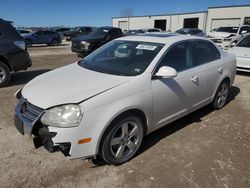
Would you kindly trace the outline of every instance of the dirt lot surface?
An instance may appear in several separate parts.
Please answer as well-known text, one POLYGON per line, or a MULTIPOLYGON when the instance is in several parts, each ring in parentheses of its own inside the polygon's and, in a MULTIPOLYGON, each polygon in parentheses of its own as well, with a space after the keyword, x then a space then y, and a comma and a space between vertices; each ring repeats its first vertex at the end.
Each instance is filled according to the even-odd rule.
POLYGON ((23 136, 17 132, 13 124, 14 107, 17 100, 12 96, 17 90, 21 88, 30 80, 38 75, 64 65, 72 63, 79 59, 75 54, 70 53, 70 46, 64 45, 59 47, 36 46, 29 49, 33 64, 32 68, 27 71, 17 73, 13 75, 9 86, 0 89, 0 146, 1 150, 0 159, 0 187, 105 187, 109 188, 114 187, 192 187, 206 188, 204 187, 246 188, 250 187, 250 74, 238 74, 230 95, 230 101, 222 110, 214 111, 210 108, 206 107, 171 124, 147 136, 139 153, 136 157, 127 163, 120 166, 105 165, 103 166, 94 166, 90 161, 76 160, 68 160, 60 153, 49 154, 44 148, 34 149, 32 139, 27 136, 23 136))

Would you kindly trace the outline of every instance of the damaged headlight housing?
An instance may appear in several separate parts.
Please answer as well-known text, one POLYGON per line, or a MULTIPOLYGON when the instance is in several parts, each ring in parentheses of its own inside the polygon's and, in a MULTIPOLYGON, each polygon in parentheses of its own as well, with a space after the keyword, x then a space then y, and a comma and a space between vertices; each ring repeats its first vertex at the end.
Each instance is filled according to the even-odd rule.
POLYGON ((83 114, 83 110, 81 106, 77 104, 68 104, 66 105, 65 105, 54 107, 45 112, 46 113, 42 116, 41 121, 44 124, 49 126, 66 128, 67 127, 76 127, 80 124, 83 114))

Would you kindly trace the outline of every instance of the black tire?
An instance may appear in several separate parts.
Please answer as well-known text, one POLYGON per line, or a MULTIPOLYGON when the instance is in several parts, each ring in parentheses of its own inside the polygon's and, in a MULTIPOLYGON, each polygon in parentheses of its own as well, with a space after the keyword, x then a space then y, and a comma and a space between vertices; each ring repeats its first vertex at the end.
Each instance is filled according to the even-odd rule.
POLYGON ((10 71, 9 69, 4 63, 0 61, 0 87, 4 87, 7 83, 8 85, 8 83, 10 79, 10 71))
POLYGON ((60 44, 60 43, 57 39, 53 39, 50 44, 47 45, 50 46, 56 46, 60 44))
POLYGON ((223 81, 222 82, 218 88, 214 98, 213 103, 212 103, 214 108, 216 109, 220 109, 224 107, 226 105, 228 98, 230 87, 229 81, 225 80, 223 81))
POLYGON ((128 161, 135 156, 136 153, 140 147, 142 143, 144 135, 144 127, 142 122, 141 119, 131 114, 118 119, 118 120, 112 123, 108 128, 103 136, 103 141, 102 139, 100 150, 100 154, 103 159, 106 163, 116 165, 120 165, 128 161), (127 132, 126 130, 125 126, 126 128, 127 126, 127 132), (114 143, 111 143, 111 139, 112 141, 114 143))

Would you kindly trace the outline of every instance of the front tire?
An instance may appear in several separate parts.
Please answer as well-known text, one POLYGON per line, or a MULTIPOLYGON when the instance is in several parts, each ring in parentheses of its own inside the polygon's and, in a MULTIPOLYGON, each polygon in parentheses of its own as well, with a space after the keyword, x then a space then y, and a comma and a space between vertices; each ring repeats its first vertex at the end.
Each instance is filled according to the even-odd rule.
POLYGON ((133 158, 136 153, 140 147, 141 146, 144 135, 144 128, 141 119, 133 115, 128 115, 113 123, 110 126, 105 133, 101 144, 100 152, 103 159, 106 163, 115 165, 119 165, 128 161, 132 158, 133 158))
POLYGON ((3 87, 4 86, 9 82, 10 78, 10 71, 8 67, 2 62, 0 60, 0 87, 3 87))
POLYGON ((228 96, 230 88, 228 81, 224 80, 220 85, 218 89, 217 90, 215 97, 214 96, 213 107, 216 109, 220 109, 224 107, 228 99, 228 96))

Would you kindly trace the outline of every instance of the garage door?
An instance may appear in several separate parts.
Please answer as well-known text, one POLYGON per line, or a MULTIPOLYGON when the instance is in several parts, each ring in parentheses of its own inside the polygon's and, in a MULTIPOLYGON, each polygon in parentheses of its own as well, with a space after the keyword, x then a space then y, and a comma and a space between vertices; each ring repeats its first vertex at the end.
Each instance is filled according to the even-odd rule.
POLYGON ((123 31, 127 31, 128 29, 128 22, 126 21, 119 21, 118 23, 118 27, 123 31))
POLYGON ((239 26, 241 22, 241 19, 240 18, 237 18, 233 19, 212 19, 212 21, 211 30, 215 28, 229 26, 239 26))

